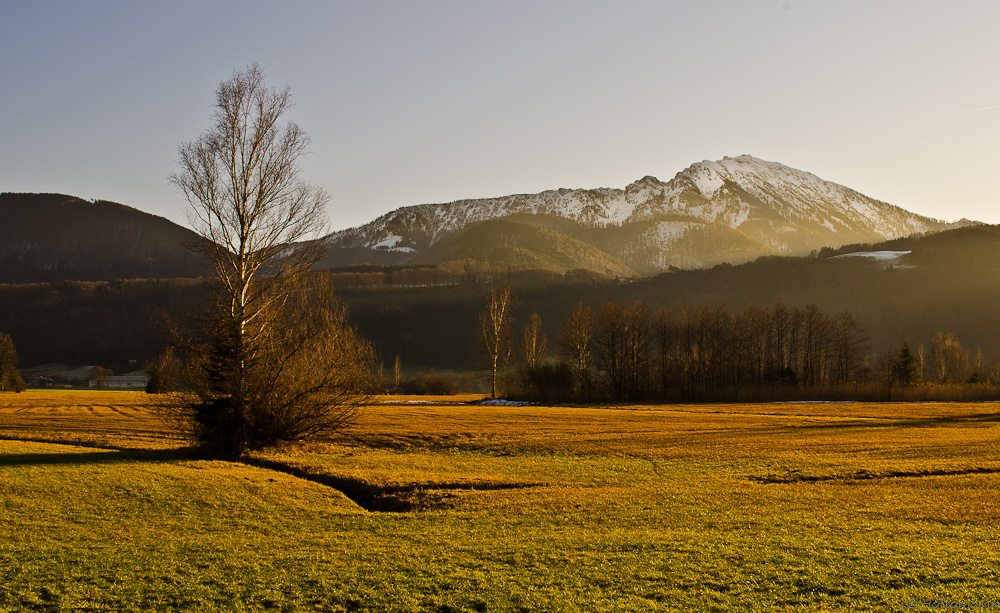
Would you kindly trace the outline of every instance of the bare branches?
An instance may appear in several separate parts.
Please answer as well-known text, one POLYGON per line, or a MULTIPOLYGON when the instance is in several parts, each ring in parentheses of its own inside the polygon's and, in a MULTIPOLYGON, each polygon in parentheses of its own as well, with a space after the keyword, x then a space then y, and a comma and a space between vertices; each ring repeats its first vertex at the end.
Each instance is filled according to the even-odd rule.
POLYGON ((512 349, 512 327, 513 313, 516 301, 510 284, 505 282, 501 285, 491 286, 485 294, 485 309, 480 315, 480 326, 481 338, 489 358, 492 376, 491 381, 491 397, 496 399, 499 387, 498 380, 501 369, 507 367, 512 349))
POLYGON ((594 346, 594 316, 592 308, 581 302, 576 305, 567 318, 563 326, 560 338, 560 344, 564 358, 572 365, 577 381, 577 393, 581 395, 590 388, 594 346))
POLYGON ((244 325, 257 317, 258 305, 267 287, 285 275, 310 268, 321 255, 312 250, 288 249, 291 245, 319 237, 326 228, 325 217, 326 192, 300 179, 300 158, 306 153, 309 137, 293 122, 281 123, 281 117, 291 106, 290 89, 267 88, 260 65, 252 64, 242 71, 237 71, 217 88, 214 125, 197 140, 183 144, 179 151, 180 171, 169 178, 186 197, 192 208, 191 221, 196 231, 207 240, 205 251, 233 299, 232 312, 244 325))
POLYGON ((238 455, 248 449, 343 428, 374 385, 375 351, 349 327, 343 307, 333 296, 333 286, 305 278, 323 254, 318 239, 325 230, 326 191, 301 179, 300 163, 310 139, 298 125, 282 118, 291 107, 291 90, 267 87, 261 67, 253 63, 218 85, 212 126, 196 140, 180 145, 178 172, 170 177, 191 205, 191 225, 206 240, 202 251, 211 259, 220 283, 216 318, 209 323, 204 346, 190 348, 187 383, 190 391, 179 405, 189 418, 195 434, 222 455, 238 455))
POLYGON ((542 332, 542 327, 540 315, 536 312, 530 316, 528 324, 524 327, 524 336, 523 345, 526 363, 529 369, 533 369, 545 358, 547 351, 547 337, 542 332))

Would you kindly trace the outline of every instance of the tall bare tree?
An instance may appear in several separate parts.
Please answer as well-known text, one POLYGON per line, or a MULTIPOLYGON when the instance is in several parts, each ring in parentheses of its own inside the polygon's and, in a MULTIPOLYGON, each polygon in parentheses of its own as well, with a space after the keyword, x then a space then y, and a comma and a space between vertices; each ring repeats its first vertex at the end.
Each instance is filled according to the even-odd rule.
POLYGON ((603 371, 605 380, 610 396, 619 401, 624 399, 626 388, 626 375, 625 364, 627 348, 626 344, 624 312, 620 304, 616 301, 609 301, 603 305, 597 316, 597 320, 595 340, 595 352, 600 366, 603 371))
POLYGON ((326 191, 300 179, 300 161, 310 140, 294 121, 280 122, 291 105, 291 90, 266 87, 264 71, 254 63, 218 85, 213 126, 196 140, 182 144, 179 151, 180 171, 169 177, 191 204, 191 224, 206 241, 202 243, 225 290, 229 317, 239 337, 246 336, 248 327, 265 318, 269 306, 282 301, 285 291, 276 291, 289 277, 306 273, 321 255, 314 242, 305 247, 296 244, 320 236, 326 227, 325 214, 326 191))
POLYGON ((563 325, 560 338, 560 344, 563 354, 570 363, 575 375, 578 393, 583 393, 589 390, 591 381, 591 371, 593 362, 594 342, 594 313, 591 307, 580 302, 572 310, 563 325))
POLYGON ((321 292, 332 292, 332 287, 311 285, 304 278, 322 254, 317 239, 325 229, 326 193, 302 179, 300 162, 310 140, 297 124, 283 119, 291 104, 291 89, 267 87, 262 67, 253 63, 219 84, 212 126, 197 139, 180 145, 178 172, 169 177, 191 204, 191 223, 204 240, 200 246, 214 266, 219 286, 217 307, 210 318, 205 346, 192 349, 191 379, 187 386, 194 396, 182 400, 195 434, 217 454, 233 456, 278 441, 342 428, 370 382, 373 351, 347 324, 339 303, 325 304, 321 292), (324 356, 329 350, 339 352, 335 359, 324 356), (309 309, 325 309, 325 313, 311 313, 309 309))
POLYGON ((642 395, 646 388, 649 376, 649 360, 650 330, 648 309, 642 301, 632 300, 622 309, 624 352, 623 350, 623 366, 626 396, 630 399, 637 399, 642 395))
POLYGON ((536 311, 530 316, 529 320, 524 329, 524 346, 525 360, 529 369, 534 369, 546 355, 547 351, 547 337, 542 331, 541 317, 536 311))
POLYGON ((940 383, 962 383, 968 378, 969 370, 969 353, 952 333, 946 333, 938 332, 932 340, 931 359, 935 380, 940 383))
POLYGON ((498 285, 492 285, 486 292, 484 303, 484 310, 480 315, 481 338, 490 362, 491 374, 491 398, 496 398, 499 387, 501 370, 505 368, 509 361, 512 349, 512 323, 516 300, 512 288, 508 282, 498 285))
MULTIPOLYGON (((862 327, 849 312, 844 311, 833 320, 834 332, 834 358, 833 381, 838 384, 845 384, 855 380, 860 370, 865 356, 868 352, 868 346, 869 340, 862 327)), ((922 371, 922 346, 918 355, 918 365, 922 371)))

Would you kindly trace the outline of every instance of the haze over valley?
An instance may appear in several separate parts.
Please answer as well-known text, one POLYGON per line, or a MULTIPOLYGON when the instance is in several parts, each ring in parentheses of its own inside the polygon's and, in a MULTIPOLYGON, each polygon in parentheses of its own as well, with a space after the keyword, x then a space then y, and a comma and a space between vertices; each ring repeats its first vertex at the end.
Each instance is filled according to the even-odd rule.
MULTIPOLYGON (((362 332, 375 342, 385 361, 400 355, 409 369, 479 369, 482 354, 475 330, 483 283, 508 276, 523 295, 517 326, 533 311, 541 312, 547 336, 557 339, 561 320, 578 300, 599 307, 605 300, 641 298, 651 307, 719 303, 737 309, 783 302, 791 306, 816 305, 828 312, 851 311, 870 333, 875 348, 896 346, 903 338, 928 345, 936 332, 947 330, 991 355, 1000 353, 1000 334, 983 310, 1000 298, 990 278, 1000 259, 996 228, 963 219, 945 221, 924 217, 780 163, 739 156, 692 164, 666 182, 647 176, 622 189, 554 189, 538 193, 402 207, 356 228, 334 232, 321 240, 328 252, 318 267, 330 271, 362 332)), ((153 358, 167 338, 156 322, 164 308, 178 316, 195 308, 205 291, 198 279, 212 270, 190 247, 202 240, 189 229, 125 205, 61 195, 0 193, 0 213, 9 221, 0 232, 0 299, 9 306, 0 310, 0 328, 13 331, 28 365, 50 363, 140 364, 153 358), (112 294, 93 282, 114 282, 112 294)))

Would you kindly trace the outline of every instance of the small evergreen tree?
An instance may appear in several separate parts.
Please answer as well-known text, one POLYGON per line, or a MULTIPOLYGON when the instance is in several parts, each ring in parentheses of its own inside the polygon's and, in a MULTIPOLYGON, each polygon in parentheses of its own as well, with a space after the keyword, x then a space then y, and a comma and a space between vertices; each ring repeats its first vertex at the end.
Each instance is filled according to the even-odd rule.
POLYGON ((893 365, 892 374, 894 381, 904 387, 917 383, 920 379, 919 366, 916 356, 911 351, 907 342, 904 342, 899 352, 893 365))
POLYGON ((13 341, 11 337, 5 333, 0 333, 0 391, 13 391, 18 392, 23 391, 26 387, 24 380, 21 377, 19 371, 19 356, 13 341))

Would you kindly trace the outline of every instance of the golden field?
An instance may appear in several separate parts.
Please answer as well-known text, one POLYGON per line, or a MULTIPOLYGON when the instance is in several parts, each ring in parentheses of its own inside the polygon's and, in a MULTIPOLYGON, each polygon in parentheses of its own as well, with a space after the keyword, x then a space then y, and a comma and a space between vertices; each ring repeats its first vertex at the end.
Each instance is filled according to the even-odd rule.
POLYGON ((117 392, 35 392, 0 394, 0 610, 460 611, 919 610, 935 603, 1000 602, 999 555, 1000 415, 997 404, 906 404, 824 403, 581 407, 467 405, 478 397, 378 397, 349 432, 328 440, 293 444, 234 463, 201 460, 156 417, 145 394, 117 392))

